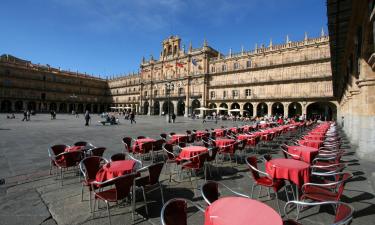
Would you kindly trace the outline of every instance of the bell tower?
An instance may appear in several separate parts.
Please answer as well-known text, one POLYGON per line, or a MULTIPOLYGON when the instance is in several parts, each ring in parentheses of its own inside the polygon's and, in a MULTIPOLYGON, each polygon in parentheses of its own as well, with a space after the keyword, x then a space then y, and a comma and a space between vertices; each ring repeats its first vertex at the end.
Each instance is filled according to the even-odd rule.
POLYGON ((180 52, 180 48, 181 40, 178 36, 171 36, 169 37, 163 41, 163 45, 162 58, 178 56, 180 52))

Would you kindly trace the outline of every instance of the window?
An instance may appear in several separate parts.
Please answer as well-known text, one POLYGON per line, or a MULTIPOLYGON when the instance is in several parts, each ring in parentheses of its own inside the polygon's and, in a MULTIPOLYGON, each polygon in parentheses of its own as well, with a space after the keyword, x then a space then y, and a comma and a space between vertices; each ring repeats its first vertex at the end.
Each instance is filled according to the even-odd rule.
POLYGON ((246 97, 251 96, 251 89, 246 89, 245 91, 245 95, 246 97))
POLYGON ((178 95, 182 95, 184 91, 184 89, 183 88, 179 88, 178 91, 178 95))
POLYGON ((154 96, 157 96, 158 95, 158 91, 156 90, 154 90, 154 96))
POLYGON ((233 64, 234 70, 236 70, 240 67, 239 66, 238 62, 236 62, 233 64))
POLYGON ((210 98, 213 99, 215 98, 215 93, 216 92, 212 91, 210 93, 210 98))
POLYGON ((249 68, 251 67, 251 61, 250 60, 246 62, 246 67, 249 68))
POLYGON ((232 97, 238 97, 238 90, 232 90, 232 97))
POLYGON ((215 71, 215 67, 213 65, 211 68, 211 72, 214 73, 215 71))
POLYGON ((223 65, 222 66, 222 71, 225 72, 226 70, 227 69, 225 64, 223 65))
POLYGON ((223 93, 223 98, 226 98, 227 96, 227 91, 224 90, 223 93))
POLYGON ((148 94, 146 90, 144 93, 145 98, 146 96, 147 98, 147 94, 148 94))
POLYGON ((131 97, 129 95, 128 100, 131 101, 131 97))

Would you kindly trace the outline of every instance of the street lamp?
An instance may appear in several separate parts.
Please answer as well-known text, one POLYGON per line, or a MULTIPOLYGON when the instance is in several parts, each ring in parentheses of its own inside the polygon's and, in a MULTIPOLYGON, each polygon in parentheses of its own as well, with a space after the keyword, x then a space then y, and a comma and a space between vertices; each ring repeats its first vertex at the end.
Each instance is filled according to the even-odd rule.
POLYGON ((171 123, 170 105, 170 103, 171 91, 174 90, 174 84, 171 82, 169 82, 165 84, 166 92, 168 100, 168 123, 171 123))

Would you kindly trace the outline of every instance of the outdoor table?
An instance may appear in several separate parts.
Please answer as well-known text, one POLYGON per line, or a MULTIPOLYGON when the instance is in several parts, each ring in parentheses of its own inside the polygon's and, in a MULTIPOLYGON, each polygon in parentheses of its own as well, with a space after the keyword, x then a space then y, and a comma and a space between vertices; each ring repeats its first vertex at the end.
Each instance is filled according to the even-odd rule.
POLYGON ((63 151, 68 152, 79 151, 83 150, 84 146, 73 146, 65 148, 65 150, 63 151))
POLYGON ((246 145, 250 145, 252 146, 256 144, 255 141, 256 135, 246 134, 241 134, 237 136, 237 139, 240 140, 246 140, 246 145))
POLYGON ((110 162, 106 164, 97 172, 96 177, 96 181, 101 182, 120 176, 128 174, 133 172, 136 164, 137 163, 133 160, 119 160, 121 161, 116 161, 110 162))
POLYGON ((233 145, 236 141, 233 139, 222 138, 220 139, 216 139, 215 142, 216 146, 219 147, 220 151, 223 152, 228 152, 232 154, 233 154, 235 149, 234 150, 234 145, 233 145))
POLYGON ((199 130, 195 132, 196 136, 196 137, 200 138, 204 136, 207 132, 208 131, 201 131, 199 130))
POLYGON ((310 166, 309 164, 305 162, 292 159, 276 158, 278 159, 273 159, 267 162, 266 161, 265 167, 266 171, 272 178, 281 179, 285 179, 290 181, 297 185, 299 187, 300 187, 305 183, 309 182, 310 178, 310 166))
POLYGON ((174 144, 182 142, 186 142, 187 140, 187 135, 185 134, 174 134, 173 136, 172 134, 170 141, 169 139, 169 143, 174 144))
POLYGON ((245 225, 249 224, 254 225, 281 225, 283 224, 281 216, 271 207, 259 201, 248 198, 240 197, 224 197, 215 201, 209 206, 205 209, 205 225, 245 225))
POLYGON ((177 158, 177 160, 180 160, 189 159, 195 156, 208 151, 208 148, 201 146, 190 146, 182 148, 182 149, 177 158))
POLYGON ((238 129, 235 127, 233 127, 229 129, 231 130, 231 131, 236 134, 238 133, 238 129))
POLYGON ((312 161, 316 156, 319 152, 319 150, 318 149, 306 146, 289 146, 288 148, 288 152, 292 154, 297 155, 302 158, 299 159, 307 163, 311 164, 312 161))
POLYGON ((142 150, 142 145, 145 143, 151 142, 155 142, 157 140, 150 138, 143 138, 135 140, 135 142, 133 146, 133 152, 137 153, 138 152, 142 151, 143 149, 142 150))
POLYGON ((322 146, 323 142, 324 141, 308 140, 300 140, 297 142, 301 145, 302 145, 315 148, 318 149, 322 146))
POLYGON ((219 129, 214 129, 214 131, 216 135, 216 137, 220 137, 224 136, 224 129, 217 128, 219 129))
POLYGON ((320 135, 312 135, 308 134, 310 135, 305 135, 303 138, 303 139, 308 140, 323 141, 324 141, 325 137, 326 136, 320 135))

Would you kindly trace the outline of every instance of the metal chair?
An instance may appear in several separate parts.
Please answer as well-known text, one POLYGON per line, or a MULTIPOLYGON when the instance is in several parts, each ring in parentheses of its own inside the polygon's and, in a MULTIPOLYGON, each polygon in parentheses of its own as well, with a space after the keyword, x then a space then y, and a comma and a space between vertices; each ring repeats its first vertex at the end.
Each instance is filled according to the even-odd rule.
POLYGON ((246 195, 235 191, 230 188, 227 186, 219 182, 213 181, 206 181, 201 187, 201 195, 208 205, 211 205, 214 201, 218 200, 220 196, 219 187, 219 186, 222 187, 230 192, 235 195, 248 198, 250 197, 246 195))
POLYGON ((201 213, 204 213, 204 209, 195 203, 187 199, 179 198, 175 198, 168 201, 164 204, 162 209, 160 219, 161 217, 161 224, 164 225, 187 225, 188 223, 187 219, 188 203, 192 205, 198 209, 201 213))

